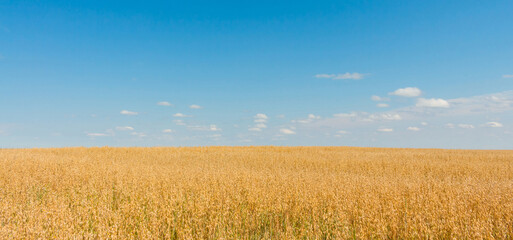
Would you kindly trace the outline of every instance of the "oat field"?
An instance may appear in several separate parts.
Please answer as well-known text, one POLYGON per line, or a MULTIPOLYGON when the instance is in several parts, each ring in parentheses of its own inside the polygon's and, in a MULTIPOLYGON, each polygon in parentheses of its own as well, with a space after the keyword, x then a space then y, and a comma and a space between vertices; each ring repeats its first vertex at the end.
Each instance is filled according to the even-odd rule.
POLYGON ((498 151, 332 147, 261 147, 111 148, 20 149, 0 149, 0 239, 406 239, 513 239, 513 151, 498 151))

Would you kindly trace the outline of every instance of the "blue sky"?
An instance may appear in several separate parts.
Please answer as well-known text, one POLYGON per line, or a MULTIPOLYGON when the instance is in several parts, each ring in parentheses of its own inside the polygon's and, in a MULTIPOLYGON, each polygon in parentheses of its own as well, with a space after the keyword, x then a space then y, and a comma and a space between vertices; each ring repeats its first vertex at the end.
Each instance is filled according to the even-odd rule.
POLYGON ((322 145, 505 149, 513 149, 513 3, 509 1, 279 1, 171 1, 167 3, 148 1, 1 1, 0 9, 0 147, 127 146, 266 145, 322 145))

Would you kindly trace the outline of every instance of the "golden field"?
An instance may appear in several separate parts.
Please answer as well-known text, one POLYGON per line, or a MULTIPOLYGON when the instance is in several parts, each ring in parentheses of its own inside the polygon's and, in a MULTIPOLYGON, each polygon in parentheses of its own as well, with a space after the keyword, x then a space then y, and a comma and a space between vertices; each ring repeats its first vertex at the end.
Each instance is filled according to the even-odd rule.
POLYGON ((104 148, 20 149, 0 149, 0 239, 211 239, 405 239, 513 239, 513 151, 498 151, 332 147, 202 147, 180 148, 104 148))

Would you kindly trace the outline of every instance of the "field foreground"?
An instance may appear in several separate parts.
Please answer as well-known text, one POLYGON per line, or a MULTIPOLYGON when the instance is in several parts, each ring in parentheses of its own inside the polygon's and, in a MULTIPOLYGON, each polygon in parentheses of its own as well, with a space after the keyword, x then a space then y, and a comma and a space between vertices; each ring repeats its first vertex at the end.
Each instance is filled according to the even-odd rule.
POLYGON ((0 239, 68 238, 133 239, 250 239, 273 238, 284 239, 307 238, 325 239, 372 238, 433 238, 440 239, 486 238, 513 239, 513 151, 438 150, 331 147, 218 147, 160 148, 85 148, 0 150, 0 239))

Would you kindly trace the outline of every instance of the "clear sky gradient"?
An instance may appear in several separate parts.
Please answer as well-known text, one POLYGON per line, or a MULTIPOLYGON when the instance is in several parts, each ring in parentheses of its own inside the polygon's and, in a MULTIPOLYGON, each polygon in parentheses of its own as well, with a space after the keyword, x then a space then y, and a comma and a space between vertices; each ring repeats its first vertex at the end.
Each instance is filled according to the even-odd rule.
POLYGON ((131 146, 266 145, 320 145, 508 149, 513 149, 513 1, 167 1, 50 1, 0 1, 0 147, 131 146))

